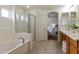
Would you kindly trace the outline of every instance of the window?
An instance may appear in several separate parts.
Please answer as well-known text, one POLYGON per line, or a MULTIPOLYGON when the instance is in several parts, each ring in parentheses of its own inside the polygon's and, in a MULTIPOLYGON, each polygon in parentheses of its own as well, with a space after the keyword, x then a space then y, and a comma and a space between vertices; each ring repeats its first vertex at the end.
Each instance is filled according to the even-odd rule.
POLYGON ((24 20, 24 16, 22 14, 21 16, 21 20, 23 21, 24 20))
POLYGON ((8 10, 4 9, 1 9, 1 16, 4 17, 9 18, 9 14, 8 10))

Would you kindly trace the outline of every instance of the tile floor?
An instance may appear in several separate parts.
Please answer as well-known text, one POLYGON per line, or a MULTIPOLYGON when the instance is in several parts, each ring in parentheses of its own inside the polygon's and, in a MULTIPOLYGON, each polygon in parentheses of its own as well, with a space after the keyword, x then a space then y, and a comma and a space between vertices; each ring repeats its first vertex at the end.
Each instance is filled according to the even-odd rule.
POLYGON ((63 54, 61 47, 61 45, 56 41, 58 40, 45 40, 41 41, 34 43, 32 47, 33 47, 31 53, 32 54, 63 54))

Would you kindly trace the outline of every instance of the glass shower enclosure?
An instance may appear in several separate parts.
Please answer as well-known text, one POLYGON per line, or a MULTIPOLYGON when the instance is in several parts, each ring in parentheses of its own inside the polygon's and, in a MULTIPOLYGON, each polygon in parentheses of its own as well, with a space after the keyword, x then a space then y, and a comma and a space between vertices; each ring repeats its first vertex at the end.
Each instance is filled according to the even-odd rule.
POLYGON ((18 33, 31 33, 32 34, 33 42, 35 39, 35 33, 36 21, 35 22, 36 18, 36 17, 30 13, 28 12, 22 16, 21 14, 17 14, 16 12, 15 17, 15 32, 18 33))

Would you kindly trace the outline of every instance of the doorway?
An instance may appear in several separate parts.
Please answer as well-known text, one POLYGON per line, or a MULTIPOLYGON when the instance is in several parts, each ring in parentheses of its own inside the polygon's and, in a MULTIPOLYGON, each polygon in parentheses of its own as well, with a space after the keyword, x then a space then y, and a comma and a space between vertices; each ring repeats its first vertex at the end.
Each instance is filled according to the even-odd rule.
POLYGON ((48 31, 47 29, 48 35, 48 40, 58 40, 58 13, 56 12, 49 12, 48 15, 48 31))

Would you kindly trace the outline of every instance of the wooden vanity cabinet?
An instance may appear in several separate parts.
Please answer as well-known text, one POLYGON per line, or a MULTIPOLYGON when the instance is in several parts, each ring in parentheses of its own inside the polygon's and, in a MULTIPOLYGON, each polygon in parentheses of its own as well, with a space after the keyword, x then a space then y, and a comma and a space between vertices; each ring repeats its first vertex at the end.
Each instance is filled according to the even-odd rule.
POLYGON ((60 32, 60 39, 62 45, 62 41, 66 39, 66 35, 64 35, 64 33, 60 31, 59 34, 60 32))
POLYGON ((70 54, 77 54, 77 40, 72 40, 74 39, 70 38, 70 54))
POLYGON ((67 50, 66 48, 66 54, 79 54, 79 40, 75 40, 72 38, 68 36, 62 32, 60 30, 60 34, 61 44, 63 40, 66 40, 67 48, 66 46, 67 50))
POLYGON ((64 34, 60 31, 59 30, 60 40, 61 45, 62 45, 63 35, 64 34))
POLYGON ((64 39, 67 43, 67 50, 66 48, 67 51, 63 53, 69 54, 70 50, 69 52, 70 48, 69 41, 70 43, 69 38, 69 37, 62 32, 60 30, 60 35, 61 45, 62 43, 62 42, 64 39))
POLYGON ((77 54, 77 49, 73 46, 74 45, 70 43, 70 54, 77 54))
POLYGON ((67 47, 66 51, 67 49, 66 53, 69 54, 70 52, 70 40, 69 39, 71 38, 66 35, 66 39, 65 39, 67 43, 67 47))
POLYGON ((70 54, 79 54, 79 40, 75 40, 71 38, 70 41, 70 54))

